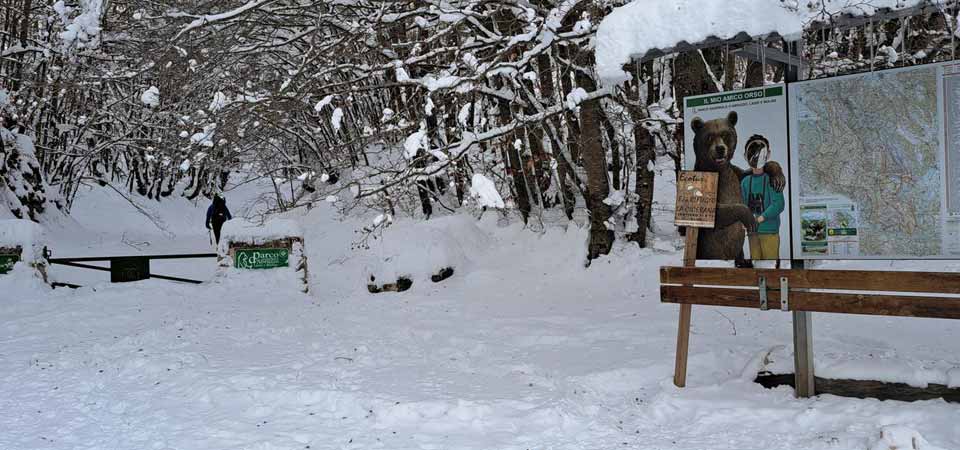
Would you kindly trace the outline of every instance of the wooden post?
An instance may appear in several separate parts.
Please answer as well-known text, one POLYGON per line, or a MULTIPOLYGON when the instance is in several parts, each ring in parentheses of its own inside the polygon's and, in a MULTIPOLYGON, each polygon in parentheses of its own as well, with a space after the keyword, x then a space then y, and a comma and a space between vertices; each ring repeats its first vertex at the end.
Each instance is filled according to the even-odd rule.
MULTIPOLYGON (((795 395, 799 398, 806 398, 815 395, 815 374, 813 356, 812 331, 812 313, 808 311, 792 311, 795 364, 795 395)), ((789 70, 794 66, 788 66, 785 81, 789 84, 807 76, 803 69, 803 55, 804 41, 802 40, 788 47, 788 52, 799 59, 796 70, 789 70)), ((800 259, 791 259, 791 269, 804 269, 804 261, 800 259)), ((791 207, 790 212, 790 224, 794 219, 791 207)), ((788 168, 791 163, 788 152, 788 168)))
MULTIPOLYGON (((692 305, 688 304, 682 304, 680 309, 674 379, 674 384, 680 388, 685 387, 687 366, 689 342, 689 338, 691 323, 692 305)), ((692 267, 696 266, 697 245, 699 232, 699 228, 693 227, 686 227, 686 237, 683 260, 684 267, 692 267)))
MULTIPOLYGON (((815 395, 815 372, 813 356, 812 331, 812 312, 806 311, 792 311, 795 370, 795 395, 799 398, 807 398, 815 395)), ((804 260, 791 260, 791 268, 804 269, 804 260)))

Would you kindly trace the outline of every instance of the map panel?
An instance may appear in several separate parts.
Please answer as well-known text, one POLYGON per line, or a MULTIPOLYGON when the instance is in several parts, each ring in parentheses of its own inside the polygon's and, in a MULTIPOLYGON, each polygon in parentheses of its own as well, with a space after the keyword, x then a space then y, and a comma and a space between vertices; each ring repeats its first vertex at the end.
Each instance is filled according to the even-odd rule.
MULTIPOLYGON (((938 101, 939 82, 942 78, 942 66, 931 65, 793 84, 790 88, 793 117, 791 170, 794 176, 797 199, 794 203, 794 250, 799 258, 928 258, 945 256, 943 200, 945 175, 954 183, 960 176, 944 172, 942 116, 938 101)), ((945 112, 960 117, 960 103, 945 112)), ((955 80, 954 91, 960 93, 960 80, 955 80)), ((958 186, 950 185, 955 193, 958 186)))

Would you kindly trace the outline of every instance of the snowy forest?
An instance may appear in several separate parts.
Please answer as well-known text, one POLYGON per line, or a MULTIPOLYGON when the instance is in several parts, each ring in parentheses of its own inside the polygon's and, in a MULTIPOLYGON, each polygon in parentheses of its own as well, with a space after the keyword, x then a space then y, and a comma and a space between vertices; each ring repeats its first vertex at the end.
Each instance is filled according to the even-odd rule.
POLYGON ((552 222, 575 221, 590 228, 589 258, 607 253, 617 238, 647 246, 652 216, 656 157, 671 156, 679 167, 683 135, 680 98, 783 81, 785 68, 774 61, 745 59, 740 52, 746 43, 799 55, 806 63, 803 79, 954 58, 956 5, 929 4, 919 15, 844 22, 831 1, 779 2, 782 9, 806 9, 813 17, 800 41, 788 42, 775 35, 753 40, 732 40, 701 48, 676 48, 634 59, 626 68, 633 78, 618 86, 603 86, 596 77, 594 48, 599 21, 624 2, 604 0, 512 1, 327 1, 250 0, 246 1, 6 0, 0 6, 0 108, 3 117, 0 177, 4 205, 14 217, 39 220, 54 209, 69 214, 80 185, 101 185, 123 194, 162 203, 167 197, 208 198, 241 172, 270 180, 274 191, 266 194, 272 211, 284 211, 328 200, 344 210, 360 205, 384 213, 367 231, 389 225, 391 217, 423 218, 463 210, 497 209, 537 230, 552 222), (483 182, 496 188, 503 200, 476 192, 483 182))
POLYGON ((23 450, 495 450, 960 450, 960 133, 960 0, 0 0, 0 449, 23 450))

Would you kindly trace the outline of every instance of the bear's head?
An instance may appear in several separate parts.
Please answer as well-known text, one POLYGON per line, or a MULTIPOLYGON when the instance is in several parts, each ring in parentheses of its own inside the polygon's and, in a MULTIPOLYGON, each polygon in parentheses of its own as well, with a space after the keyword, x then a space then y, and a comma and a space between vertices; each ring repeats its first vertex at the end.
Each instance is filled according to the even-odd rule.
POLYGON ((736 125, 738 118, 736 111, 731 111, 726 118, 716 119, 704 122, 699 116, 693 119, 691 125, 695 134, 693 142, 696 159, 695 170, 704 171, 717 171, 726 167, 734 155, 737 142, 736 125))
POLYGON ((744 155, 750 166, 755 168, 758 167, 763 167, 766 162, 770 160, 772 149, 771 151, 769 142, 763 135, 752 135, 746 142, 744 148, 744 155))

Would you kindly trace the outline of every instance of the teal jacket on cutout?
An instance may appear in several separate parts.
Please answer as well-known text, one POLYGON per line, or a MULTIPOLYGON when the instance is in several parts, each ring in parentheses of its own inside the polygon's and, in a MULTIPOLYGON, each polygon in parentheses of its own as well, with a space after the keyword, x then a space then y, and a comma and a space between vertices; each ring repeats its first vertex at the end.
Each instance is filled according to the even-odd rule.
MULTIPOLYGON (((761 215, 764 217, 764 222, 758 224, 757 234, 779 234, 780 222, 779 216, 783 212, 785 205, 783 194, 775 190, 770 184, 770 178, 766 173, 758 175, 751 173, 741 181, 742 198, 745 204, 750 207, 751 196, 762 205, 762 211, 761 215)), ((757 215, 756 210, 753 214, 757 215)))

